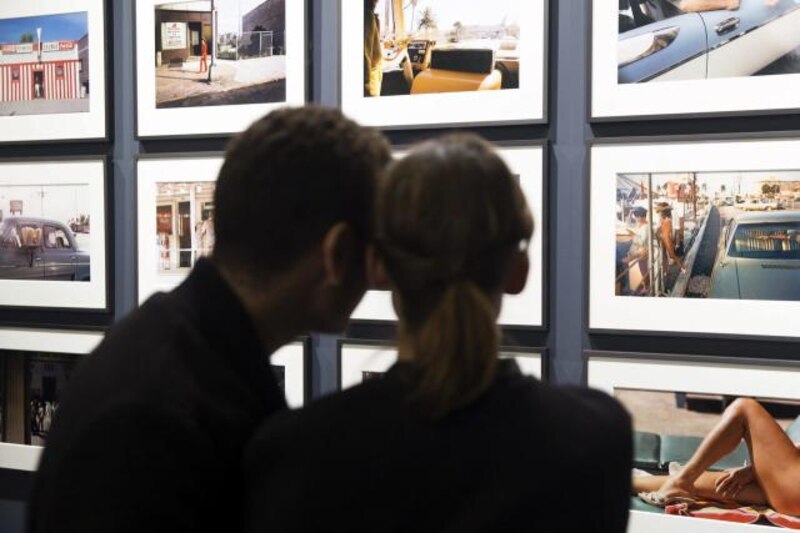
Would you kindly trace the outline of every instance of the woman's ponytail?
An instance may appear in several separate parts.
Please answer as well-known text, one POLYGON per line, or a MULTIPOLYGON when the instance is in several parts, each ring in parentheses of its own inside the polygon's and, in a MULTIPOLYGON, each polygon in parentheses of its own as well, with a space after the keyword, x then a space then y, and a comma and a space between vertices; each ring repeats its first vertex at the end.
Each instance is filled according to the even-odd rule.
POLYGON ((412 362, 415 371, 416 381, 413 399, 427 416, 438 418, 469 404, 489 388, 495 379, 500 335, 496 322, 502 290, 521 242, 530 239, 532 222, 517 181, 489 144, 475 135, 457 134, 426 143, 392 166, 379 194, 376 222, 376 245, 392 284, 397 312, 400 318, 398 343, 401 359, 412 362))
POLYGON ((472 281, 458 280, 446 287, 438 303, 420 329, 410 336, 416 364, 420 373, 417 391, 417 400, 424 411, 434 419, 470 403, 489 387, 493 380, 499 346, 499 331, 495 323, 496 311, 488 297, 472 281))

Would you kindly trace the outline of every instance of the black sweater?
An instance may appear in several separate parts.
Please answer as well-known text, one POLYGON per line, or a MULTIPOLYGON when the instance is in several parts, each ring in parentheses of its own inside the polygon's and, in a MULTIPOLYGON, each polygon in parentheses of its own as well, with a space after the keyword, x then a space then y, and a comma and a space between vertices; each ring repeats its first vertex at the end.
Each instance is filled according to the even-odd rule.
POLYGON ((241 514, 242 488, 240 465, 243 446, 262 418, 286 406, 251 322, 237 298, 209 261, 201 260, 185 282, 172 293, 156 295, 109 332, 104 342, 80 364, 59 407, 36 478, 29 510, 29 530, 35 532, 208 532, 236 531, 241 514))
POLYGON ((549 531, 621 533, 626 529, 629 499, 632 438, 629 417, 619 404, 602 393, 585 389, 552 387, 521 375, 514 361, 503 361, 495 384, 473 404, 435 423, 423 417, 408 400, 415 376, 409 364, 397 364, 386 376, 316 402, 302 411, 281 413, 264 423, 246 449, 244 467, 247 486, 245 529, 248 533, 284 531, 549 531))

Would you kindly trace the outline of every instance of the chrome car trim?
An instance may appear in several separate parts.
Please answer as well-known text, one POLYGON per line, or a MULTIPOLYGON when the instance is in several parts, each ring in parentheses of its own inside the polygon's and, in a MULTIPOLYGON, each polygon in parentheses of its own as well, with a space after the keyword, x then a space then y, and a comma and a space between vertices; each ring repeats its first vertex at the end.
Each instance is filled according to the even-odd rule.
POLYGON ((762 28, 767 25, 800 9, 800 5, 795 5, 791 10, 787 10, 764 21, 757 25, 751 26, 747 30, 732 36, 728 39, 721 41, 715 45, 708 48, 709 53, 737 39, 745 36, 752 32, 762 28))

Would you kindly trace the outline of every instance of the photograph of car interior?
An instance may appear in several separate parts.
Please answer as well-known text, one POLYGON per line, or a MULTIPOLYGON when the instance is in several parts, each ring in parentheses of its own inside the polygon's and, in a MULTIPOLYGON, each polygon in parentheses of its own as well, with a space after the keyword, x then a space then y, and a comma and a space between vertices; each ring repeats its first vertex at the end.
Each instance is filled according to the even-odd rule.
POLYGON ((520 56, 518 48, 519 27, 514 21, 516 14, 512 12, 519 4, 518 0, 505 0, 498 10, 494 5, 483 14, 482 20, 471 20, 462 6, 449 0, 431 0, 424 6, 399 0, 379 0, 375 11, 380 21, 381 48, 383 52, 383 75, 380 96, 410 95, 488 90, 518 89, 520 56))

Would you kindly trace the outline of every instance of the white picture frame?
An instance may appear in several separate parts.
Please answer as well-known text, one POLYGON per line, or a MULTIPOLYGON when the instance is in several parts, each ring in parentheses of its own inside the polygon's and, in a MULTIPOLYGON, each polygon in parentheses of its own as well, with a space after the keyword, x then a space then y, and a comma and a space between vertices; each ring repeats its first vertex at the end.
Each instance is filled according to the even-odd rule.
MULTIPOLYGON (((530 261, 530 270, 526 287, 520 295, 504 295, 499 323, 504 326, 535 328, 543 328, 545 324, 545 300, 544 277, 546 270, 546 252, 547 218, 545 198, 546 190, 545 160, 547 151, 543 144, 538 146, 498 147, 497 152, 506 162, 512 173, 519 176, 520 184, 534 218, 534 233, 528 249, 530 261)), ((393 305, 390 291, 369 290, 352 314, 352 320, 388 322, 398 320, 393 305)), ((395 156, 402 159, 406 152, 400 150, 395 156)))
MULTIPOLYGON (((337 350, 338 370, 338 382, 340 391, 364 383, 364 372, 382 374, 388 371, 397 361, 397 349, 392 345, 385 343, 366 341, 354 341, 339 341, 337 350)), ((500 358, 507 359, 515 359, 522 373, 540 379, 544 376, 544 350, 506 347, 500 349, 500 358)))
POLYGON ((285 395, 288 406, 292 409, 302 408, 310 397, 308 363, 309 358, 308 341, 301 341, 291 343, 281 347, 270 356, 270 365, 283 367, 283 382, 285 395))
MULTIPOLYGON (((340 99, 342 110, 363 125, 395 129, 531 123, 543 123, 547 120, 548 4, 545 0, 519 0, 519 39, 518 48, 521 60, 518 89, 372 97, 364 97, 364 3, 341 0, 340 7, 340 99)), ((477 0, 464 0, 471 3, 477 0)))
MULTIPOLYGON (((228 135, 243 131, 254 121, 273 110, 287 106, 303 106, 307 97, 307 76, 306 1, 286 1, 285 6, 285 85, 285 100, 269 103, 246 103, 226 105, 198 105, 190 107, 159 108, 157 103, 156 54, 156 27, 155 12, 157 6, 176 2, 172 0, 137 0, 135 4, 137 121, 136 122, 137 138, 194 137, 228 135)), ((241 75, 244 79, 253 74, 248 66, 241 75)))
POLYGON ((624 38, 620 39, 620 12, 618 0, 592 0, 591 5, 591 116, 594 121, 604 121, 722 115, 775 114, 796 111, 800 106, 800 73, 756 76, 751 74, 764 68, 774 53, 773 46, 781 46, 796 35, 795 27, 800 21, 800 11, 793 6, 774 7, 756 0, 743 0, 739 10, 719 10, 702 13, 686 13, 627 31, 624 38), (662 31, 667 33, 656 42, 663 49, 648 48, 643 40, 662 31), (639 82, 619 83, 627 74, 624 69, 632 67, 639 69, 631 80, 651 80, 639 82), (772 11, 788 9, 785 15, 779 17, 772 11), (769 32, 784 32, 769 38, 769 32), (708 72, 718 72, 708 78, 708 72))
MULTIPOLYGON (((90 257, 88 270, 78 265, 71 275, 85 278, 88 273, 88 280, 44 279, 64 264, 64 251, 57 250, 60 258, 46 252, 46 239, 41 240, 39 246, 31 252, 31 261, 43 262, 48 272, 26 279, 0 277, 0 306, 12 308, 27 308, 108 311, 111 280, 110 263, 109 228, 110 218, 108 210, 107 185, 107 166, 105 158, 65 158, 61 159, 32 159, 6 160, 0 163, 0 190, 4 193, 0 201, 0 210, 6 210, 6 221, 12 221, 15 215, 40 224, 52 220, 69 229, 76 247, 66 260, 83 263, 85 253, 90 257), (78 216, 76 210, 60 209, 57 204, 48 204, 43 200, 49 192, 62 191, 68 188, 76 191, 80 188, 80 207, 87 211, 79 215, 87 215, 91 223, 85 232, 69 226, 69 217, 78 216), (42 188, 35 196, 42 198, 39 206, 31 205, 30 197, 34 188, 42 188), (25 201, 12 196, 17 190, 24 191, 25 201), (15 213, 12 208, 20 205, 23 211, 15 213), (13 207, 15 200, 20 203, 13 207)), ((63 271, 55 274, 56 279, 66 274, 63 271)))
MULTIPOLYGON (((188 269, 177 264, 174 256, 180 252, 175 250, 176 242, 169 243, 169 268, 162 268, 161 249, 157 227, 158 191, 161 184, 195 184, 212 188, 224 162, 222 154, 210 154, 199 156, 186 156, 176 155, 138 158, 137 167, 137 264, 138 302, 142 303, 156 292, 167 292, 175 288, 185 279, 194 263, 196 252, 196 246, 191 247, 191 265, 188 269)), ((194 200, 190 199, 191 217, 199 218, 197 202, 196 196, 194 200)), ((179 230, 173 229, 170 240, 175 242, 179 230)), ((176 204, 172 209, 174 220, 178 216, 176 204)))
MULTIPOLYGON (((0 357, 3 357, 3 352, 44 352, 79 356, 88 354, 93 351, 102 340, 104 336, 103 332, 87 331, 71 331, 12 328, 1 328, 0 333, 0 357)), ((0 469, 20 470, 32 472, 36 471, 43 448, 35 445, 13 444, 0 442, 0 469)))
MULTIPOLYGON (((64 32, 65 38, 57 40, 58 44, 70 42, 75 46, 70 50, 50 50, 44 45, 42 54, 53 54, 51 62, 45 58, 33 61, 35 53, 9 52, 9 64, 0 75, 0 125, 0 143, 16 144, 38 142, 85 141, 106 141, 109 137, 107 98, 108 92, 106 6, 105 0, 27 0, 23 2, 4 2, 0 10, 0 22, 31 17, 60 17, 84 12, 88 43, 76 33, 64 32), (36 102, 34 75, 42 75, 40 102, 36 102), (7 115, 1 111, 4 105, 14 105, 13 115, 7 115), (65 97, 55 100, 50 98, 48 90, 65 97), (10 73, 12 60, 19 72, 10 73), (16 56, 33 59, 21 61, 16 56)), ((33 47, 41 37, 42 44, 55 46, 56 41, 48 41, 48 32, 51 26, 41 19, 35 19, 37 28, 21 30, 34 36, 33 47)), ((0 67, 5 63, 0 54, 0 67)), ((12 43, 0 43, 10 47, 12 43)))
POLYGON ((589 328, 591 332, 617 332, 656 333, 669 335, 732 336, 796 340, 800 335, 800 322, 796 318, 800 312, 800 301, 740 299, 649 297, 617 296, 614 282, 616 275, 616 253, 617 176, 621 174, 672 173, 728 173, 794 171, 800 169, 800 139, 775 138, 758 140, 708 140, 669 142, 618 142, 596 143, 591 149, 590 176, 590 210, 588 240, 589 274, 589 328))
MULTIPOLYGON (((588 386, 602 391, 612 396, 617 388, 650 391, 677 391, 691 393, 796 400, 800 400, 800 390, 795 386, 800 380, 800 366, 793 362, 760 361, 751 359, 687 356, 670 356, 650 354, 626 354, 586 351, 588 386)), ((694 533, 752 533, 774 531, 774 527, 670 515, 631 510, 628 533, 668 533, 676 531, 690 531, 694 533)))

